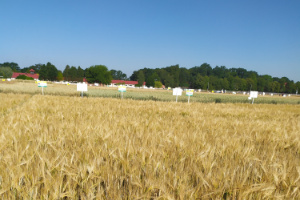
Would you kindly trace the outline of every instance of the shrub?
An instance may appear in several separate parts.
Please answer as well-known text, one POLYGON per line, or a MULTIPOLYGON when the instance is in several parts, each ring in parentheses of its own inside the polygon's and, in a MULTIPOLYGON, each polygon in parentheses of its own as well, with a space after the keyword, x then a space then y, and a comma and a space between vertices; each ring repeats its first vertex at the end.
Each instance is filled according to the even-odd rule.
POLYGON ((29 80, 35 80, 31 77, 30 77, 23 75, 18 75, 20 76, 16 77, 16 79, 29 80))

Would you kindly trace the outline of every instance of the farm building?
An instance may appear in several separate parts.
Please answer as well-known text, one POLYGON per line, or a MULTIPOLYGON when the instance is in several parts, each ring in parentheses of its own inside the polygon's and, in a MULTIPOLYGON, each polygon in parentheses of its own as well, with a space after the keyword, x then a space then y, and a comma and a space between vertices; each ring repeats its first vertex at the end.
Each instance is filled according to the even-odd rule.
MULTIPOLYGON (((116 80, 112 80, 110 85, 108 86, 112 87, 116 87, 118 85, 125 85, 127 87, 136 87, 134 86, 138 85, 138 81, 132 81, 116 80)), ((143 88, 146 84, 146 83, 145 81, 143 84, 143 88)))
POLYGON ((38 80, 39 78, 39 74, 35 74, 35 70, 33 68, 32 70, 31 68, 30 73, 22 73, 14 72, 12 75, 11 79, 15 79, 19 76, 21 75, 25 75, 25 76, 33 78, 34 80, 38 80))

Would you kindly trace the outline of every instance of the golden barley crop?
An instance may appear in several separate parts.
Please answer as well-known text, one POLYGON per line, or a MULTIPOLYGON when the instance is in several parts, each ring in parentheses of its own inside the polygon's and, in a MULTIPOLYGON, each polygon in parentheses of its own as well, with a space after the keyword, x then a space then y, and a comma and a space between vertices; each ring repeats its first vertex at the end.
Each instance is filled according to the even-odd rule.
POLYGON ((0 93, 0 116, 4 114, 7 114, 18 107, 19 106, 20 106, 31 96, 29 95, 18 95, 18 97, 17 99, 15 94, 4 94, 0 93))
POLYGON ((38 95, 29 96, 1 94, 1 107, 15 107, 8 112, 3 112, 0 119, 0 199, 223 199, 300 199, 300 105, 287 105, 191 103, 162 102, 125 100, 106 98, 82 98, 78 97, 38 95))

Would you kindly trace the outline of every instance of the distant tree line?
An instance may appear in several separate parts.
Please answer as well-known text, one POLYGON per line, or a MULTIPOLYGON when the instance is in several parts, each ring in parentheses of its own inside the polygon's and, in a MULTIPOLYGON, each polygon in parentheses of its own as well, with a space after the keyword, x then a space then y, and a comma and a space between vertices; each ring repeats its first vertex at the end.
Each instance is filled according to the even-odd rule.
MULTIPOLYGON (((110 84, 112 79, 127 80, 127 75, 122 72, 123 71, 117 70, 111 70, 109 71, 107 67, 103 65, 97 65, 89 67, 84 70, 80 66, 76 67, 67 65, 63 71, 57 70, 56 66, 49 62, 46 64, 36 64, 28 67, 20 68, 17 63, 11 62, 6 62, 1 64, 0 65, 0 77, 6 78, 10 78, 14 72, 30 73, 31 69, 35 70, 35 73, 39 74, 39 79, 42 80, 57 81, 55 80, 61 81, 82 82, 85 77, 88 82, 92 83, 96 82, 104 84, 110 84)), ((19 75, 21 76, 16 78, 21 79, 27 79, 29 78, 23 75, 19 75)))
POLYGON ((300 89, 300 83, 299 81, 295 83, 286 77, 279 78, 268 75, 258 75, 258 73, 254 71, 248 71, 243 68, 227 68, 224 66, 217 66, 213 69, 209 64, 205 63, 201 65, 193 67, 189 69, 183 67, 181 68, 177 65, 168 66, 168 67, 152 69, 148 68, 141 69, 136 71, 130 76, 130 80, 137 80, 141 82, 145 81, 147 86, 155 86, 155 83, 160 82, 167 87, 177 87, 210 90, 226 90, 245 91, 254 90, 267 92, 286 93, 295 93, 298 87, 300 89))
POLYGON ((13 72, 18 72, 29 73, 30 69, 34 69, 36 74, 38 73, 41 80, 48 80, 52 81, 56 80, 60 81, 64 80, 67 81, 82 82, 84 77, 88 82, 92 83, 96 82, 104 84, 110 84, 112 79, 119 80, 131 80, 138 81, 140 87, 145 82, 148 87, 160 87, 163 85, 166 87, 177 87, 210 90, 226 90, 245 91, 254 90, 267 92, 284 93, 295 93, 297 89, 300 89, 300 82, 295 82, 285 77, 280 78, 267 75, 260 75, 254 71, 249 71, 243 68, 227 68, 224 66, 217 66, 213 68, 207 63, 187 69, 178 65, 174 65, 166 67, 153 69, 147 68, 136 70, 128 79, 127 75, 120 70, 110 70, 104 65, 95 65, 85 69, 82 69, 79 65, 78 67, 66 65, 65 69, 63 71, 57 70, 56 66, 49 62, 46 64, 37 64, 27 67, 21 69, 17 63, 11 62, 5 62, 0 65, 0 76, 6 78, 11 77, 13 72))

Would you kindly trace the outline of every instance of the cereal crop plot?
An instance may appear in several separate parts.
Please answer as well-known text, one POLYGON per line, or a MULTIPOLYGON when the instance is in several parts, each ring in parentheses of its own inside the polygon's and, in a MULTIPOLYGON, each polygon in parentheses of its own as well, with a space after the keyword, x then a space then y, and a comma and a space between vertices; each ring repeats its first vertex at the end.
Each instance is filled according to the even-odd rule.
MULTIPOLYGON (((174 102, 176 99, 176 97, 172 95, 172 91, 162 90, 146 89, 128 88, 126 93, 124 95, 124 99, 128 99, 148 101, 157 101, 174 102)), ((190 98, 190 102, 211 103, 244 103, 248 104, 252 102, 248 100, 248 95, 244 95, 222 94, 212 93, 194 92, 194 96, 190 98)), ((0 82, 0 93, 32 94, 42 94, 41 88, 38 88, 36 83, 33 81, 13 81, 9 82, 0 82)), ((48 86, 44 90, 45 95, 68 96, 80 96, 80 92, 77 92, 76 85, 70 85, 60 84, 48 82, 48 86)), ((118 91, 117 87, 102 87, 88 86, 88 92, 84 92, 84 96, 91 97, 112 98, 116 98, 120 99, 122 95, 118 91)), ((259 96, 259 98, 255 99, 255 104, 300 104, 300 97, 287 97, 285 98, 277 96, 259 96)), ((185 94, 185 91, 182 96, 178 97, 178 102, 188 102, 188 98, 185 94)))
POLYGON ((0 115, 6 114, 10 111, 11 111, 21 104, 28 100, 28 97, 29 99, 30 95, 25 95, 7 94, 0 93, 0 115))
MULTIPOLYGON (((118 199, 259 199, 300 199, 300 142, 299 137, 300 123, 300 105, 268 105, 197 103, 185 103, 123 100, 107 98, 87 98, 60 96, 35 95, 18 108, 0 118, 0 198, 5 199, 118 199)), ((19 100, 19 95, 6 96, 5 104, 10 105, 10 101, 19 100)))

